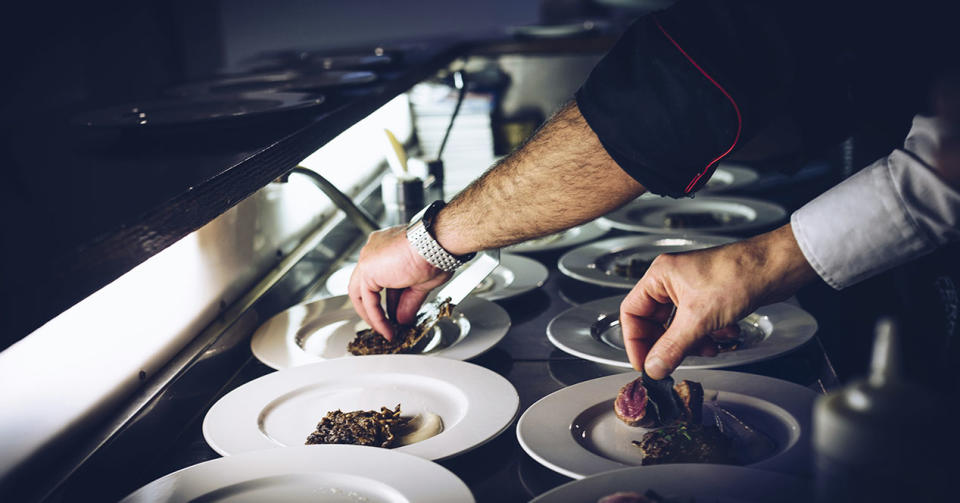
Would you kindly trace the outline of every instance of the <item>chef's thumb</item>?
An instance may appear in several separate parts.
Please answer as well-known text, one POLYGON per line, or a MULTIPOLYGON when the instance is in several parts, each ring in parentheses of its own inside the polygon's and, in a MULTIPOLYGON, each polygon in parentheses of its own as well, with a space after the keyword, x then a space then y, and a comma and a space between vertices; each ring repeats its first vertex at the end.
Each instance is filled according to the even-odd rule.
POLYGON ((674 371, 681 363, 689 349, 695 345, 699 335, 697 331, 698 323, 690 316, 678 310, 677 314, 670 325, 664 333, 654 344, 644 360, 644 368, 647 375, 654 379, 662 379, 674 371))

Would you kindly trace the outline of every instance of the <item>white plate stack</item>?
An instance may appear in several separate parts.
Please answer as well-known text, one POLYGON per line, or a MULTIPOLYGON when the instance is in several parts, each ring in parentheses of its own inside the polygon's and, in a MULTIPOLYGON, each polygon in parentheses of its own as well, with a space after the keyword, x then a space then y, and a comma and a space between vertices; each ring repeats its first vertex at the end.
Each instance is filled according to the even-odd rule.
MULTIPOLYGON (((444 194, 448 200, 485 171, 495 160, 490 115, 493 104, 493 96, 489 94, 467 92, 448 139, 443 156, 445 172, 444 194)), ((416 131, 426 159, 435 159, 457 102, 458 90, 445 85, 433 83, 422 83, 415 86, 409 93, 416 131)))

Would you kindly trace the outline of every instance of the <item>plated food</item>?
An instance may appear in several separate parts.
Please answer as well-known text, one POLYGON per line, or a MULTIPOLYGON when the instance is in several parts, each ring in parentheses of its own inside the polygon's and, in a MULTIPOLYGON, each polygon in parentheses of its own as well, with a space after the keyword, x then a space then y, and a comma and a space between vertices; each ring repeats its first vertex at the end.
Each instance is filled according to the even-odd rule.
POLYGON ((785 220, 787 216, 787 210, 778 204, 751 198, 714 196, 706 195, 692 199, 648 198, 639 198, 599 219, 611 227, 628 231, 658 234, 671 234, 680 235, 688 233, 741 234, 768 229, 785 220))
MULTIPOLYGON (((500 265, 475 288, 471 295, 490 300, 501 300, 524 294, 534 290, 542 286, 548 278, 548 269, 536 260, 514 254, 502 253, 500 257, 500 265)), ((326 290, 332 295, 346 295, 350 277, 356 264, 352 263, 342 267, 330 275, 325 284, 326 290)))
MULTIPOLYGON (((791 383, 758 375, 710 370, 682 371, 673 373, 674 380, 698 382, 704 390, 703 414, 699 423, 688 421, 661 423, 665 426, 630 426, 619 418, 614 406, 619 391, 638 377, 636 373, 617 374, 586 381, 557 391, 535 403, 521 416, 517 426, 517 435, 522 448, 535 460, 550 469, 572 478, 582 478, 609 470, 644 464, 645 451, 659 460, 669 460, 685 451, 701 449, 697 444, 688 444, 684 432, 692 438, 712 425, 722 429, 723 435, 731 441, 733 461, 752 467, 791 473, 808 471, 810 453, 809 442, 810 429, 809 416, 816 394, 810 389, 791 383), (740 431, 728 421, 723 411, 727 411, 747 425, 749 431, 740 431), (751 449, 755 435, 771 442, 768 450, 751 449), (646 434, 665 427, 674 426, 646 439, 646 434), (666 439, 665 435, 678 435, 684 440, 678 443, 676 438, 666 439), (686 424, 685 432, 675 427, 686 424)), ((714 453, 706 452, 712 462, 714 453)))
POLYGON ((423 412, 413 417, 401 415, 401 407, 398 403, 393 410, 381 406, 380 411, 364 410, 345 412, 338 409, 327 413, 317 425, 316 430, 307 437, 306 444, 339 444, 362 445, 387 448, 408 445, 432 437, 442 431, 442 418, 431 412, 423 412))
POLYGON ((563 274, 574 279, 603 287, 631 289, 643 275, 650 264, 659 255, 665 253, 674 253, 713 247, 735 242, 736 238, 721 236, 699 235, 677 236, 645 235, 612 238, 594 242, 577 247, 561 256, 558 262, 558 268, 563 274))
POLYGON ((428 330, 409 330, 405 333, 416 337, 397 338, 391 343, 372 331, 355 312, 347 295, 322 299, 293 307, 272 317, 257 329, 251 340, 251 349, 255 357, 272 368, 281 369, 338 358, 389 352, 409 352, 454 359, 467 359, 475 357, 495 346, 506 334, 510 326, 510 318, 504 309, 492 302, 481 298, 469 297, 454 308, 449 318, 440 320, 428 330))
POLYGON ((347 350, 352 354, 358 356, 382 354, 412 353, 422 349, 419 345, 434 328, 441 319, 448 319, 452 317, 455 306, 448 298, 440 303, 438 307, 438 315, 430 318, 416 325, 403 326, 393 322, 394 336, 392 340, 388 340, 373 329, 369 328, 359 331, 354 339, 348 343, 347 350))
POLYGON ((473 502, 473 496, 465 483, 444 467, 412 455, 392 450, 346 445, 312 445, 253 452, 215 459, 194 465, 164 476, 144 486, 123 499, 124 503, 150 503, 161 501, 172 503, 200 502, 317 501, 362 501, 377 502, 410 501, 430 503, 473 502))
MULTIPOLYGON (((763 361, 783 355, 800 347, 812 338, 818 327, 816 320, 803 309, 789 302, 783 302, 760 307, 738 323, 739 335, 734 339, 717 342, 719 354, 713 357, 697 356, 688 356, 681 362, 680 369, 699 369, 728 367, 763 361)), ((589 302, 569 309, 555 317, 547 326, 547 337, 559 350, 598 363, 625 368, 631 367, 625 351, 619 320, 619 308, 624 296, 620 295, 589 302)))
POLYGON ((203 436, 212 449, 225 456, 255 450, 301 445, 312 433, 335 440, 339 437, 366 438, 367 444, 386 443, 395 450, 434 460, 442 459, 468 451, 494 438, 512 423, 519 405, 519 398, 515 389, 506 379, 487 369, 461 361, 417 355, 375 355, 359 358, 342 358, 278 371, 249 382, 225 395, 210 408, 203 421, 203 436), (405 435, 420 434, 439 427, 440 431, 428 438, 402 439, 405 435), (402 409, 380 409, 385 405, 402 404, 402 409), (382 432, 385 423, 390 423, 390 436, 382 432))
POLYGON ((626 499, 631 494, 642 496, 655 503, 763 503, 767 502, 808 503, 815 500, 810 482, 805 479, 774 472, 738 466, 697 464, 675 464, 625 468, 609 471, 561 485, 533 499, 531 503, 559 503, 576 502, 633 503, 638 500, 626 499), (616 494, 624 498, 620 500, 602 500, 616 494))

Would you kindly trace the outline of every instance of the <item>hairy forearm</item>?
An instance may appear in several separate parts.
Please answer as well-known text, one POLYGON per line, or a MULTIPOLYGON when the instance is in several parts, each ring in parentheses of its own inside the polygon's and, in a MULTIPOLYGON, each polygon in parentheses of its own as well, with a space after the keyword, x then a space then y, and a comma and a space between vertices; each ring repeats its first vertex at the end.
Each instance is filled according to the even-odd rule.
POLYGON ((507 245, 559 231, 590 220, 611 211, 641 194, 645 189, 622 170, 607 153, 574 104, 570 103, 559 111, 523 146, 499 163, 459 194, 438 214, 435 228, 437 241, 451 253, 458 254, 507 245))

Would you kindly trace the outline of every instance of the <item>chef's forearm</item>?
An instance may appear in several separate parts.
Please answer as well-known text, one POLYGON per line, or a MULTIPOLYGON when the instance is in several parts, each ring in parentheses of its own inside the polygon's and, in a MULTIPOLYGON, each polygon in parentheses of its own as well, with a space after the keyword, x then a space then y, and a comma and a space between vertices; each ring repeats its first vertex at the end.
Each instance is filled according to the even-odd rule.
POLYGON ((438 215, 435 228, 437 241, 451 253, 458 254, 507 245, 559 231, 590 220, 608 212, 640 195, 645 189, 620 168, 607 152, 581 115, 575 103, 571 103, 559 111, 523 146, 499 163, 458 195, 438 215))

